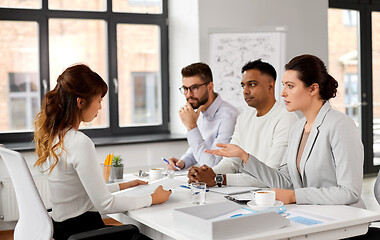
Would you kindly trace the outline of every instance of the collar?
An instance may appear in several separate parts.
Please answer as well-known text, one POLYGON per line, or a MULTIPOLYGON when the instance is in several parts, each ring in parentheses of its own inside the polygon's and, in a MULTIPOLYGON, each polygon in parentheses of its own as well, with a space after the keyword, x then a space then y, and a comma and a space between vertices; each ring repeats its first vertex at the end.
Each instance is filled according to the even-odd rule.
MULTIPOLYGON (((315 120, 313 125, 315 125, 315 128, 318 128, 322 123, 323 122, 326 115, 330 110, 332 107, 330 103, 328 102, 330 101, 326 101, 321 108, 315 120)), ((313 127, 314 129, 314 126, 313 127)))
POLYGON ((223 101, 221 97, 219 96, 221 95, 217 95, 217 96, 210 106, 209 106, 205 112, 203 112, 203 116, 204 115, 208 117, 214 117, 215 114, 219 108, 223 101))
MULTIPOLYGON (((312 131, 317 128, 322 124, 327 113, 328 112, 329 112, 332 107, 328 100, 322 106, 317 115, 317 116, 314 121, 313 126, 311 130, 312 131)), ((302 119, 302 126, 304 126, 306 122, 306 118, 304 116, 302 119)))

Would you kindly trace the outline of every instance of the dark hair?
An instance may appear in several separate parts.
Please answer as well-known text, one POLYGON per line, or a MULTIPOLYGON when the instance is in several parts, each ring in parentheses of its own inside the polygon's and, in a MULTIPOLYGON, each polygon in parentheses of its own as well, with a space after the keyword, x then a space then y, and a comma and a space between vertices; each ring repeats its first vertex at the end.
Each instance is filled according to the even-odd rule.
POLYGON ((58 156, 55 151, 60 148, 64 151, 63 139, 67 131, 71 129, 77 122, 80 116, 81 112, 77 104, 77 98, 82 98, 83 102, 83 109, 87 109, 90 105, 94 97, 100 95, 104 97, 108 89, 107 85, 99 75, 91 70, 88 66, 81 64, 77 64, 66 69, 57 79, 57 84, 54 89, 48 92, 44 97, 42 104, 41 111, 37 116, 34 123, 35 129, 34 139, 36 144, 36 151, 38 155, 38 159, 34 166, 43 166, 48 157, 52 155, 53 159, 51 159, 53 164, 47 169, 51 172, 58 162, 58 156), (58 137, 58 142, 54 143, 56 137, 58 137))
POLYGON ((266 62, 261 61, 261 59, 257 59, 259 60, 251 61, 250 61, 243 66, 241 72, 242 73, 243 73, 248 70, 254 69, 260 71, 261 73, 270 75, 275 81, 277 76, 275 68, 270 64, 266 62))
POLYGON ((198 76, 206 83, 213 82, 213 78, 212 73, 210 68, 207 64, 200 62, 196 63, 194 63, 183 68, 182 69, 181 71, 182 77, 189 77, 198 76))
POLYGON ((335 97, 337 91, 338 83, 332 76, 328 74, 326 67, 323 61, 317 57, 309 54, 304 54, 306 55, 302 55, 294 57, 289 63, 285 65, 285 70, 293 70, 297 71, 298 78, 303 82, 306 87, 310 86, 314 83, 317 83, 319 86, 319 93, 323 101, 324 100, 328 100, 335 97))

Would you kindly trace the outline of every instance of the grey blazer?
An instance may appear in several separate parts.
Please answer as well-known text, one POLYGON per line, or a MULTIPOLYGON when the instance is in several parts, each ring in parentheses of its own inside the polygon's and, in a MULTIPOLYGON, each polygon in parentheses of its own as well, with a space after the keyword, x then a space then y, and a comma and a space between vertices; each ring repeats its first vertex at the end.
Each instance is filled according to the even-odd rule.
POLYGON ((282 163, 279 169, 273 169, 268 167, 250 156, 248 161, 243 170, 247 173, 259 179, 272 188, 294 188, 295 190, 297 204, 345 204, 365 208, 364 204, 360 197, 362 188, 364 152, 358 129, 352 119, 346 115, 332 108, 329 102, 326 102, 320 110, 315 120, 305 146, 300 163, 300 168, 301 174, 297 171, 296 160, 299 145, 303 132, 306 121, 305 117, 299 120, 293 126, 289 135, 288 147, 282 163))

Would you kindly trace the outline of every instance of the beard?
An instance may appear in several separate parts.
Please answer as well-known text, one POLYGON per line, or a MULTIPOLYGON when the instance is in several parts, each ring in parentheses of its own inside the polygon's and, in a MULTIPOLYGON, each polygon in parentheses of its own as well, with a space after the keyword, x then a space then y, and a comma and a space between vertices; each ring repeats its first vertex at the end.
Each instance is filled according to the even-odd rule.
POLYGON ((205 95, 204 95, 200 98, 195 98, 191 97, 187 98, 187 102, 190 99, 196 100, 196 102, 192 103, 189 104, 191 105, 193 109, 197 109, 202 105, 203 105, 208 102, 209 97, 207 92, 205 95))

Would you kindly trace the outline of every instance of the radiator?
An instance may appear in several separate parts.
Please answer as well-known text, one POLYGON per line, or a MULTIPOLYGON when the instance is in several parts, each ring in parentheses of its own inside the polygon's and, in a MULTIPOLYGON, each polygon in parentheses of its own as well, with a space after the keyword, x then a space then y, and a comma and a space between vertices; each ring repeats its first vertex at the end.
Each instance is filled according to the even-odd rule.
MULTIPOLYGON (((2 179, 1 198, 2 209, 3 211, 2 216, 4 221, 17 221, 19 217, 18 210, 18 206, 11 179, 2 179)), ((44 203, 46 208, 50 208, 50 196, 47 177, 41 176, 43 177, 35 177, 33 178, 35 182, 37 188, 44 203)))

